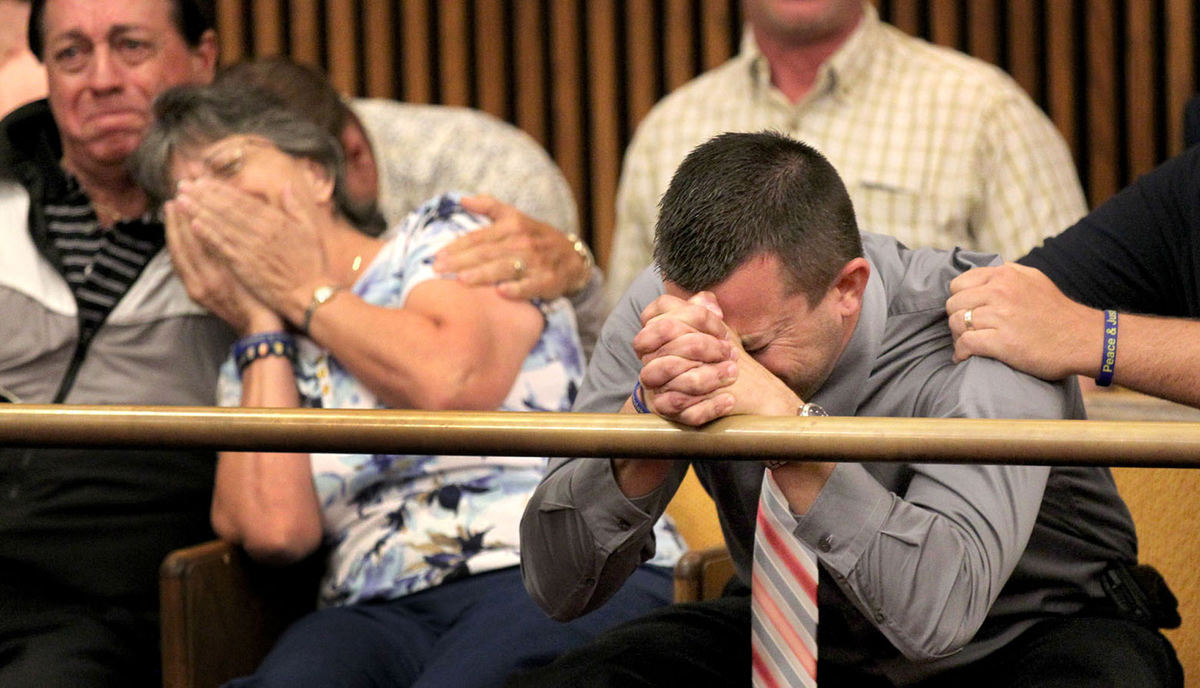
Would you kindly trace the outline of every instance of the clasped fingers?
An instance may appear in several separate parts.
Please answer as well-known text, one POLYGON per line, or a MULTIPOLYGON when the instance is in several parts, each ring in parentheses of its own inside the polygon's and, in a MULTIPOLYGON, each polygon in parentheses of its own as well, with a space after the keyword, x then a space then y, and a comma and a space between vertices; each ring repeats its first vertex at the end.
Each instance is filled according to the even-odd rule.
POLYGON ((733 360, 733 345, 729 340, 719 339, 709 334, 695 331, 680 321, 668 319, 653 322, 641 330, 633 339, 633 349, 644 365, 658 358, 669 356, 679 357, 700 363, 716 363, 733 360))
POLYGON ((737 365, 732 361, 725 361, 717 363, 702 363, 691 359, 669 355, 656 358, 644 365, 640 377, 643 387, 653 390, 657 394, 668 392, 675 392, 695 396, 705 396, 731 384, 737 378, 737 365))

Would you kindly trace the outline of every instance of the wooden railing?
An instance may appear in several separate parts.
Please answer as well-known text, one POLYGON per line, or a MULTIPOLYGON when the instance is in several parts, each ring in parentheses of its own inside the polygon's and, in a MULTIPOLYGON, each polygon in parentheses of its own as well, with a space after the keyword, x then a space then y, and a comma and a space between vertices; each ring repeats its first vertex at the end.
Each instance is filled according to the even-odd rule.
POLYGON ((721 419, 699 429, 678 426, 656 417, 625 414, 456 412, 367 410, 35 405, 0 405, 0 446, 165 447, 281 451, 339 451, 377 453, 688 458, 693 460, 790 458, 800 460, 996 464, 1100 465, 1150 467, 1200 467, 1200 423, 936 418, 798 417, 739 416, 721 419))
MULTIPOLYGON (((1195 507, 1200 481, 1200 469, 1200 422, 981 420, 972 419, 737 417, 717 421, 699 430, 681 428, 655 417, 613 414, 492 413, 32 405, 0 404, 0 446, 168 447, 445 454, 686 457, 693 460, 786 458, 843 461, 884 461, 1125 466, 1113 471, 1137 522, 1141 558, 1161 569, 1179 598, 1184 627, 1168 633, 1189 673, 1200 669, 1200 571, 1195 565, 1200 514, 1195 507)), ((1160 417, 1164 409, 1114 400, 1105 416, 1160 417)), ((697 521, 690 526, 718 534, 712 545, 721 543, 711 503, 704 510, 672 511, 697 521)), ((1187 417, 1191 410, 1169 410, 1169 417, 1187 417)), ((704 495, 697 484, 692 493, 704 495)))
MULTIPOLYGON (((704 70, 723 62, 736 51, 743 24, 740 0, 217 0, 222 59, 227 64, 251 55, 282 54, 325 68, 344 93, 478 107, 524 128, 553 154, 575 192, 585 229, 603 266, 607 259, 621 156, 638 122, 660 97, 704 70)), ((1093 206, 1182 148, 1182 106, 1196 90, 1196 10, 1191 0, 877 0, 881 16, 906 31, 977 56, 1008 70, 1050 115, 1072 148, 1089 198, 1093 206)))

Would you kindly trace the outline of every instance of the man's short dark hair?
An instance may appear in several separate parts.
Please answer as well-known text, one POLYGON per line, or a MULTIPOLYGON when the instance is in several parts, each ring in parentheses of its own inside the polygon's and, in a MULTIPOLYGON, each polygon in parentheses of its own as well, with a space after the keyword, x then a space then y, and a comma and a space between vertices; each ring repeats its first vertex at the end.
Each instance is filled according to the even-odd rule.
MULTIPOLYGON (((163 0, 172 3, 171 18, 179 33, 186 43, 193 48, 198 47, 205 32, 214 28, 214 15, 213 0, 163 0)), ((42 19, 47 0, 32 0, 28 26, 27 39, 32 53, 40 60, 44 62, 44 36, 42 19)))
POLYGON ((660 203, 654 254, 662 278, 689 292, 701 291, 719 284, 749 259, 765 253, 780 257, 789 277, 789 290, 805 294, 811 303, 821 300, 846 262, 864 253, 849 194, 833 166, 814 148, 775 132, 721 134, 696 148, 682 161, 660 203))

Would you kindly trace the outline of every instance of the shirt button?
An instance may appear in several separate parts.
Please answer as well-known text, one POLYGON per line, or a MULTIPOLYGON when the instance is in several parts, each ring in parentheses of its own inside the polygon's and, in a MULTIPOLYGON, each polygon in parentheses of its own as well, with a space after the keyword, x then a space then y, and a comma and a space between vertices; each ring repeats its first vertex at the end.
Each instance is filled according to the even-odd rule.
POLYGON ((827 534, 820 538, 817 545, 819 550, 822 552, 827 553, 831 551, 834 544, 834 540, 832 536, 827 534))
POLYGON ((630 527, 630 523, 622 518, 617 518, 617 524, 618 528, 622 530, 628 530, 630 527))
POLYGON ((886 619, 885 614, 881 610, 877 610, 874 615, 875 621, 879 623, 883 623, 886 619))
POLYGON ((596 581, 597 580, 593 577, 589 577, 584 580, 586 585, 591 586, 595 585, 596 581))

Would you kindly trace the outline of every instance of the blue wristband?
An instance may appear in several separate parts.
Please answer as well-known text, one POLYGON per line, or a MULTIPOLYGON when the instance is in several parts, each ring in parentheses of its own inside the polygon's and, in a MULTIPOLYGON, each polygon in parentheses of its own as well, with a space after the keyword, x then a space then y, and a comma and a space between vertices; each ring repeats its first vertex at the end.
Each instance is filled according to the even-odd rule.
POLYGON ((648 414, 652 411, 647 407, 642 398, 642 387, 639 379, 635 384, 631 398, 632 404, 638 414, 648 414))
POLYGON ((1105 387, 1111 385, 1115 368, 1118 328, 1118 315, 1116 310, 1105 310, 1104 335, 1102 351, 1102 362, 1099 374, 1095 381, 1098 386, 1105 387))
POLYGON ((294 337, 286 332, 269 332, 244 337, 236 341, 233 348, 233 356, 240 376, 253 361, 266 357, 284 357, 294 363, 296 359, 297 353, 294 337))

